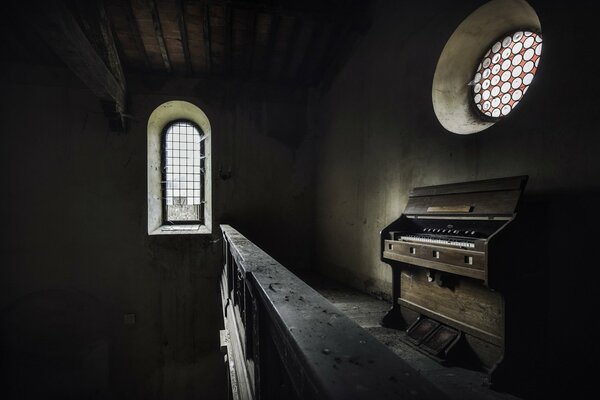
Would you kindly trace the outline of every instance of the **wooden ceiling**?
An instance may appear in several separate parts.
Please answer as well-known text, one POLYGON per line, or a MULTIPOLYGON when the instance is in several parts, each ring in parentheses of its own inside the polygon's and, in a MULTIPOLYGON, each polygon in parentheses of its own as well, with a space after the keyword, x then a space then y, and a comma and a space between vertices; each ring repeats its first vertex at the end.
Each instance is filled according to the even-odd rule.
POLYGON ((194 76, 219 76, 276 82, 290 82, 313 85, 319 83, 338 58, 344 56, 344 51, 359 34, 364 33, 368 26, 367 14, 369 1, 329 0, 264 0, 260 1, 244 0, 213 0, 209 1, 191 0, 105 0, 105 8, 114 32, 124 70, 131 72, 147 72, 194 76))
POLYGON ((263 82, 276 85, 303 87, 319 85, 331 79, 349 55, 357 38, 364 34, 370 25, 371 0, 79 0, 30 0, 26 2, 1 2, 0 44, 11 61, 43 64, 65 63, 102 101, 105 111, 117 130, 126 131, 127 86, 126 75, 131 74, 212 78, 263 82))

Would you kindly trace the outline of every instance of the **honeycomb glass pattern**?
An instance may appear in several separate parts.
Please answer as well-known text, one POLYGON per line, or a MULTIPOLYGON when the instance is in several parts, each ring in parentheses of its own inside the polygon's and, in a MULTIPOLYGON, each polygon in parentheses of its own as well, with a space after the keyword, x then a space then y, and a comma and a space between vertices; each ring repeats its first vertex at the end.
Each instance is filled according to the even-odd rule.
POLYGON ((486 117, 497 119, 504 117, 510 113, 521 100, 527 91, 534 77, 538 67, 542 50, 542 37, 535 33, 527 31, 517 31, 494 43, 487 52, 478 66, 472 82, 473 88, 473 98, 476 108, 486 117))
POLYGON ((164 190, 164 201, 167 211, 166 220, 170 222, 200 221, 202 213, 203 196, 202 177, 204 167, 203 142, 203 137, 195 126, 187 122, 175 122, 168 127, 165 134, 164 165, 164 190))

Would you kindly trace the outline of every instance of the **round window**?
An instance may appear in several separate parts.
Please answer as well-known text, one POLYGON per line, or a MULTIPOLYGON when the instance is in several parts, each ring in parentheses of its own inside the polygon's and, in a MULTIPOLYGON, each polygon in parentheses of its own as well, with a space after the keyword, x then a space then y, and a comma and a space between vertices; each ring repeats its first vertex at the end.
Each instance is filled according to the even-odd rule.
POLYGON ((527 91, 534 77, 538 67, 542 49, 542 36, 529 31, 516 31, 503 37, 492 45, 484 55, 475 72, 474 77, 471 83, 473 87, 472 96, 475 107, 482 116, 495 120, 507 116, 521 100, 527 91))
POLYGON ((443 127, 451 132, 459 134, 471 134, 485 130, 506 117, 522 100, 537 71, 542 48, 541 23, 535 11, 526 0, 490 0, 468 15, 453 32, 440 55, 435 72, 432 87, 432 101, 435 114, 443 127))

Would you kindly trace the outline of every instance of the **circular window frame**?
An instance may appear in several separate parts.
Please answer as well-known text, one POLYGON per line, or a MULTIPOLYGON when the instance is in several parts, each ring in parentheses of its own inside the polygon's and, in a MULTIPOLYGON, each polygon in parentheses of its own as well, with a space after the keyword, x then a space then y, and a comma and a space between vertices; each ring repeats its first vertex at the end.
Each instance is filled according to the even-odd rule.
POLYGON ((435 114, 442 126, 450 132, 463 135, 473 134, 484 130, 507 117, 501 117, 496 121, 489 117, 484 118, 473 104, 472 86, 467 83, 472 81, 478 65, 481 61, 482 57, 494 42, 508 33, 520 30, 533 32, 542 36, 542 29, 540 21, 534 9, 524 0, 493 0, 476 9, 462 21, 449 38, 438 60, 432 86, 432 102, 435 114))

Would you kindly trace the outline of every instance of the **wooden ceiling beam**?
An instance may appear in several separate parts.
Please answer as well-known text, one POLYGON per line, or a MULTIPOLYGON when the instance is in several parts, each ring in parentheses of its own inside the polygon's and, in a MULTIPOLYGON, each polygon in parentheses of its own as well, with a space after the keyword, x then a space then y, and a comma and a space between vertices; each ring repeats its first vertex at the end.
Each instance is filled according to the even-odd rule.
POLYGON ((104 0, 100 0, 97 4, 98 8, 98 12, 100 29, 107 55, 109 66, 124 91, 126 91, 126 83, 121 61, 119 55, 119 53, 113 33, 113 28, 110 20, 107 14, 104 0))
POLYGON ((127 18, 130 25, 131 32, 133 33, 137 46, 140 50, 140 52, 143 56, 146 68, 150 68, 151 65, 149 57, 142 39, 138 23, 137 23, 131 3, 128 1, 126 2, 127 14, 127 18))
POLYGON ((172 69, 165 41, 163 34, 160 20, 155 0, 146 0, 149 9, 151 14, 155 35, 159 46, 162 58, 167 72, 171 72, 172 69))
MULTIPOLYGON (((122 129, 125 128, 126 95, 125 82, 120 80, 105 63, 85 34, 73 14, 61 0, 51 2, 41 2, 37 7, 20 10, 23 18, 31 22, 32 26, 75 75, 79 77, 88 88, 103 101, 112 103, 114 108, 114 114, 119 117, 122 129)), ((118 57, 112 61, 117 62, 118 57)), ((118 70, 122 70, 119 64, 118 70)))
POLYGON ((185 62, 186 68, 188 74, 193 74, 193 68, 191 60, 189 45, 189 41, 187 31, 187 27, 184 9, 183 4, 183 0, 176 0, 176 4, 178 17, 178 21, 185 62))

